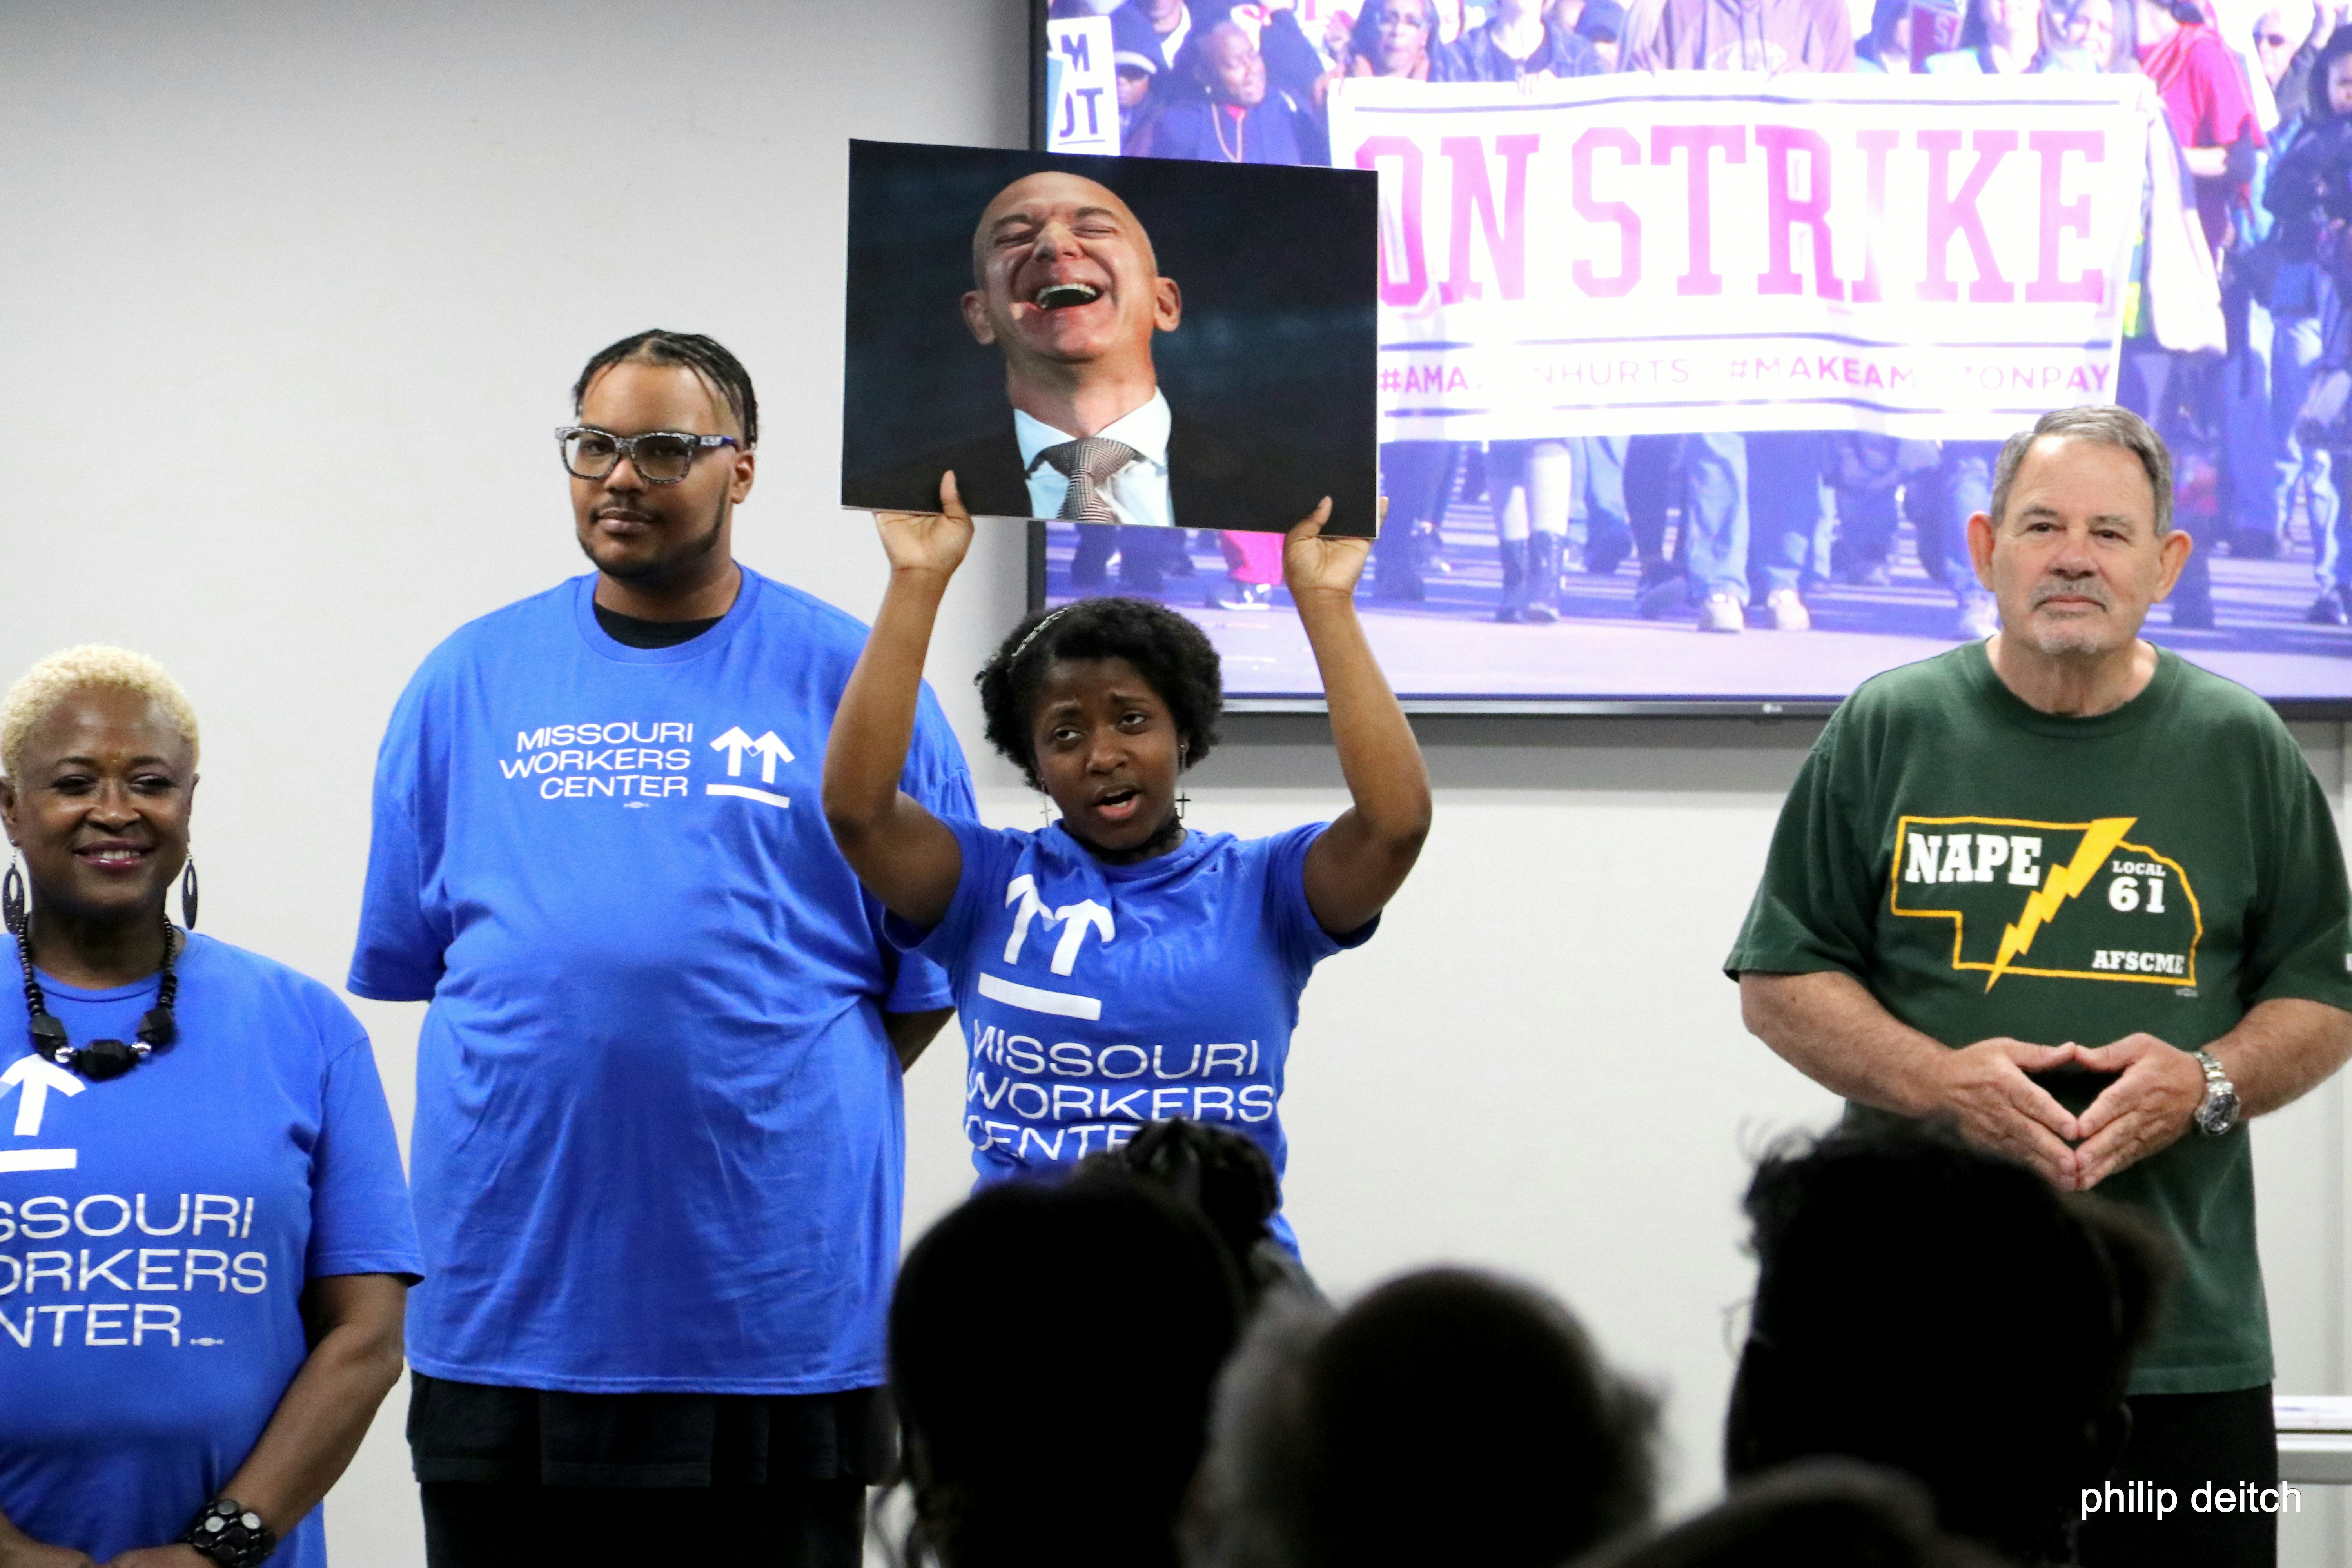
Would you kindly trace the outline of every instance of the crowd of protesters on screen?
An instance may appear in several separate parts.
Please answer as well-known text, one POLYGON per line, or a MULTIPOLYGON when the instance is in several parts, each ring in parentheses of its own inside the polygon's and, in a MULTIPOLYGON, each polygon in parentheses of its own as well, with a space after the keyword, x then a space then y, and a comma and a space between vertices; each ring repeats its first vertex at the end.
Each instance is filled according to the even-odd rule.
MULTIPOLYGON (((1858 38, 1842 0, 1759 0, 1728 32, 1711 0, 1667 0, 1630 9, 1615 0, 1372 0, 1355 6, 1235 5, 1222 0, 1055 0, 1055 16, 1109 15, 1116 44, 1126 151, 1151 155, 1255 163, 1327 163, 1333 89, 1351 79, 1540 83, 1614 70, 1750 69, 1932 75, 2072 72, 2140 73, 2153 81, 2215 266, 2210 281, 2175 279, 2171 289, 2218 290, 2227 341, 2187 346, 2158 338, 2146 274, 2133 279, 2120 400, 2148 417, 2180 455, 2178 509, 2201 546, 2168 606, 2173 627, 2213 627, 2210 559, 2308 556, 2319 588, 2306 618, 2322 626, 2352 626, 2352 522, 2335 489, 2335 454, 2352 446, 2352 340, 2339 306, 2345 223, 2315 192, 2342 188, 2347 150, 2324 63, 2345 8, 2305 0, 2219 8, 2204 0, 1881 0, 1858 38)), ((1552 621, 1575 578, 1638 574, 1624 588, 1642 615, 1718 632, 1811 629, 1810 600, 1846 586, 1879 590, 1897 570, 1900 526, 1910 523, 1917 571, 1953 599, 1952 637, 1979 639, 1992 629, 1992 608, 1966 563, 1963 520, 1989 499, 1989 446, 1807 432, 1675 437, 1587 437, 1501 443, 1466 458, 1454 443, 1395 443, 1382 453, 1396 515, 1371 579, 1378 598, 1421 601, 1427 572, 1447 572, 1447 517, 1456 506, 1487 512, 1503 563, 1499 620, 1552 621)))

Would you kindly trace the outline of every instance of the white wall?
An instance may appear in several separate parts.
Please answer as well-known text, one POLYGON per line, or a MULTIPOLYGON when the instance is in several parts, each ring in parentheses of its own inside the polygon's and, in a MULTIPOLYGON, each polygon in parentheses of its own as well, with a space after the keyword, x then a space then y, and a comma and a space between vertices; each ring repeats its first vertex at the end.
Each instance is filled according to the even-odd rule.
MULTIPOLYGON (((651 323, 714 332, 751 364, 765 402, 764 471, 738 530, 746 560, 865 614, 881 584, 867 524, 834 506, 845 137, 1019 145, 1026 86, 1024 0, 836 0, 836 4, 177 5, 84 1, 0 10, 0 678, 64 643, 101 638, 152 650, 181 674, 208 725, 196 843, 206 877, 206 928, 340 982, 354 921, 373 751, 392 699, 422 654, 457 623, 580 569, 549 432, 587 352, 651 323)), ((1664 1388, 1676 1506, 1706 1496, 1746 1269, 1734 1221, 1745 1151, 1775 1129, 1823 1121, 1831 1102, 1740 1034, 1731 986, 1716 976, 1811 727, 1797 723, 1456 721, 1426 723, 1441 815, 1424 865, 1370 947, 1327 964, 1307 996, 1286 1110, 1295 1140, 1291 1207, 1318 1273, 1340 1292, 1420 1261, 1473 1259, 1535 1276, 1571 1300, 1612 1355, 1664 1388)), ((2345 1390, 2344 1095, 2334 1088, 2263 1129, 2259 1145, 2283 1387, 2345 1390)), ((1192 784, 1196 822, 1253 833, 1336 809, 1339 781, 1313 721, 1244 721, 1192 784)), ((331 1507, 336 1555, 347 1568, 420 1561, 395 1396, 331 1507)), ((1007 530, 958 584, 932 673, 976 760, 983 753, 967 676, 1020 605, 1020 542, 1007 530)), ((910 1232, 953 1200, 964 1179, 952 1040, 911 1083, 910 1232)), ((417 1010, 361 1005, 404 1123, 417 1010)), ((1034 809, 1000 764, 980 762, 986 811, 1027 821, 1034 809)), ((2324 780, 2342 790, 2342 737, 2332 726, 2305 735, 2324 780)), ((2317 1568, 2342 1523, 2312 1518, 2293 1560, 2317 1568)))

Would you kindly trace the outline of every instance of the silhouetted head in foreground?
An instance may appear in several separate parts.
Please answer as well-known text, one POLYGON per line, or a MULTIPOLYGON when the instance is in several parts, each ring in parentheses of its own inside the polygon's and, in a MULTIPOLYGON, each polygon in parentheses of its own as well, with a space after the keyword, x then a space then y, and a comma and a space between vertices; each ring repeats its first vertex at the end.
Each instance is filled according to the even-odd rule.
POLYGON ((1983 1548, 1937 1531, 1934 1500, 1917 1482, 1895 1472, 1843 1459, 1822 1459, 1785 1466, 1739 1487, 1725 1502, 1653 1540, 1584 1564, 1580 1568, 2005 1568, 2005 1561, 1983 1548))
POLYGON ((1471 1271, 1443 1269, 1408 1275, 1371 1291, 1342 1315, 1287 1300, 1270 1303, 1222 1382, 1212 1455, 1203 1472, 1204 1515, 1199 1555, 1228 1568, 1423 1568, 1434 1563, 1476 1563, 1481 1568, 1552 1568, 1649 1518, 1653 1497, 1652 1400, 1603 1367, 1575 1320, 1553 1299, 1528 1286, 1471 1271))
POLYGON ((2105 1477, 2129 1431, 2124 1399, 2134 1354, 2148 1334, 2171 1263, 2166 1244, 2134 1215, 2097 1200, 2059 1194, 2032 1172, 1937 1133, 1838 1134, 1814 1143, 1791 1143, 1764 1157, 1745 1200, 1760 1268, 1752 1320, 1728 1411, 1725 1469, 1734 1481, 1808 1456, 1843 1456, 1901 1470, 1927 1485, 1942 1527, 2027 1562, 2066 1561, 2079 1489, 2105 1477))
POLYGON ((1150 1122, 1129 1143, 1088 1156, 1079 1168, 1082 1175, 1104 1170, 1125 1172, 1148 1179, 1199 1207, 1226 1247, 1248 1308, 1254 1309, 1269 1289, 1282 1289, 1319 1299, 1319 1293, 1296 1258, 1275 1240, 1270 1224, 1280 1205, 1279 1183, 1268 1154, 1246 1136, 1229 1128, 1183 1118, 1150 1122))
POLYGON ((916 1515, 908 1557, 952 1568, 1153 1568, 1176 1563, 1175 1522, 1202 1450, 1213 1380, 1239 1334, 1239 1292, 1223 1247, 1197 1211, 1155 1185, 1115 1171, 1054 1184, 1018 1182, 984 1190, 945 1217, 908 1255, 889 1315, 892 1383, 901 1415, 916 1515))

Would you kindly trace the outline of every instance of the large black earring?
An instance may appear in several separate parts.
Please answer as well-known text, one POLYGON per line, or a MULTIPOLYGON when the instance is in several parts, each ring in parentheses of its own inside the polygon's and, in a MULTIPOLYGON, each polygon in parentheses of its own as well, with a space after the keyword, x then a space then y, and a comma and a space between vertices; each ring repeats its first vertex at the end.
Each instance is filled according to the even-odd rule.
POLYGON ((196 927, 199 906, 199 884, 195 862, 191 856, 185 864, 180 887, 183 918, 184 928, 192 931, 196 927))
POLYGON ((1181 773, 1188 764, 1189 742, 1180 744, 1179 761, 1180 777, 1179 788, 1173 802, 1174 818, 1180 824, 1185 820, 1186 808, 1189 804, 1189 795, 1183 791, 1181 783, 1181 773))
POLYGON ((11 863, 4 877, 0 877, 0 918, 10 934, 22 937, 28 920, 28 905, 26 886, 17 859, 12 852, 11 863))

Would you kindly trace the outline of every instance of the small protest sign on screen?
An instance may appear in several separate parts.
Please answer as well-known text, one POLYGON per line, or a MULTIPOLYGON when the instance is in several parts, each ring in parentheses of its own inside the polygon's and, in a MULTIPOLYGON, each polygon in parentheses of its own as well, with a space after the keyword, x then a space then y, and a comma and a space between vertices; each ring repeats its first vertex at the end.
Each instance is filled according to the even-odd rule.
POLYGON ((1370 173, 852 142, 842 500, 847 508, 937 510, 946 471, 975 515, 1255 532, 1286 531, 1330 497, 1329 531, 1370 536, 1376 522, 1377 177, 1370 173))
POLYGON ((1049 21, 1049 72, 1046 137, 1049 151, 1117 156, 1121 151, 1121 119, 1112 28, 1108 16, 1049 21))

